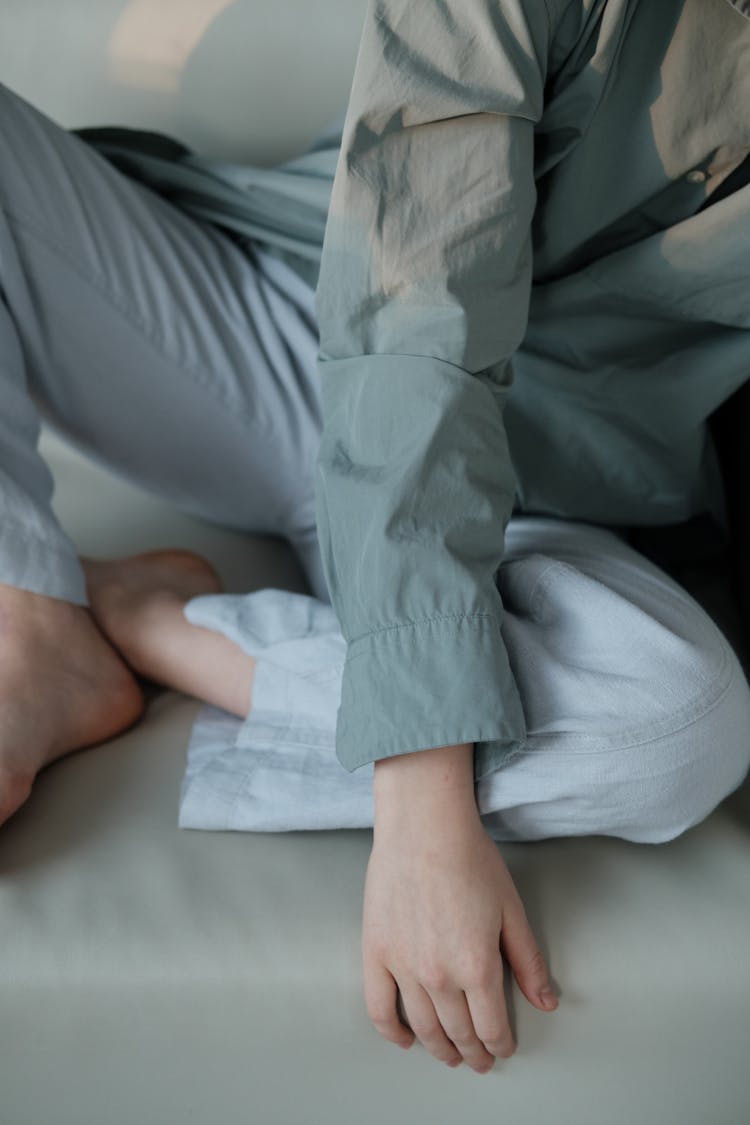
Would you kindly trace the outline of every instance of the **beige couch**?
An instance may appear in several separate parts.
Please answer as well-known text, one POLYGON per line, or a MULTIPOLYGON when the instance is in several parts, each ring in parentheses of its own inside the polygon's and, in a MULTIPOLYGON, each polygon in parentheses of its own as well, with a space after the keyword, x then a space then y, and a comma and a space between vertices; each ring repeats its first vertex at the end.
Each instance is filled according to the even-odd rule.
MULTIPOLYGON (((370 831, 273 834, 192 833, 177 828, 178 798, 188 736, 199 705, 171 692, 154 692, 143 721, 125 736, 61 760, 42 775, 29 802, 0 834, 0 1125, 169 1125, 173 1123, 371 1125, 388 1122, 612 1125, 748 1125, 750 1115, 750 782, 678 841, 654 847, 599 837, 548 841, 502 848, 562 996, 558 1011, 548 1016, 533 1009, 507 981, 518 1053, 486 1076, 440 1066, 418 1043, 407 1053, 381 1039, 367 1019, 363 999, 359 941, 362 886, 371 839, 370 831)), ((57 5, 39 0, 2 0, 1 79, 67 126, 114 123, 154 126, 233 158, 281 159, 305 143, 332 116, 349 86, 363 2, 331 0, 83 0, 57 5)), ((307 590, 293 554, 281 539, 245 537, 187 519, 95 467, 46 432, 42 443, 57 478, 56 510, 84 554, 107 555, 176 543, 207 553, 236 592, 273 584, 307 590)), ((700 575, 698 591, 732 630, 735 621, 721 584, 700 575)))

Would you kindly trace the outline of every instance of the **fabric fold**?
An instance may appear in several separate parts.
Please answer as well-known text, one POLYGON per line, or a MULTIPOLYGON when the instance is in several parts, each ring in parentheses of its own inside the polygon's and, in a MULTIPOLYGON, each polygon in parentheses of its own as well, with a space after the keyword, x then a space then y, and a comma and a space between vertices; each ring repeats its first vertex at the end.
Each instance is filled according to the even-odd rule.
POLYGON ((181 795, 179 827, 257 831, 369 827, 373 824, 372 765, 351 773, 342 767, 335 754, 335 731, 346 645, 333 608, 315 597, 267 587, 246 595, 207 595, 190 600, 184 614, 191 623, 220 632, 256 659, 251 712, 242 720, 208 704, 202 708, 193 727, 181 795))

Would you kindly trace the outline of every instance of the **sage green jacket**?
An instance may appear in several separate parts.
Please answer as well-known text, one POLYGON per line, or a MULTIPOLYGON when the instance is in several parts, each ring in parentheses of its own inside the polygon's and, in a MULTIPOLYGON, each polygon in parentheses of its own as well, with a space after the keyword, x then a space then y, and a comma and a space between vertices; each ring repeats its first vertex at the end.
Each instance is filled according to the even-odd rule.
POLYGON ((750 373, 750 0, 369 0, 346 111, 305 155, 274 170, 216 164, 184 152, 165 181, 176 202, 245 236, 262 238, 316 287, 323 430, 316 471, 317 520, 326 580, 348 646, 337 729, 337 755, 346 768, 431 747, 474 742, 477 781, 525 747, 525 717, 502 635, 504 607, 495 581, 512 512, 542 513, 612 525, 669 525, 705 511, 726 522, 719 466, 706 419, 750 373))

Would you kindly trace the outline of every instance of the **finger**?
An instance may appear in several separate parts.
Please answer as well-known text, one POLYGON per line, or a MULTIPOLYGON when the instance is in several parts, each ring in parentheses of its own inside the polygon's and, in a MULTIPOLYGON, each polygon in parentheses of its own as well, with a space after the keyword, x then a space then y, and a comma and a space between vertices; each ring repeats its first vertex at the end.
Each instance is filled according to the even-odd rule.
POLYGON ((504 951, 520 988, 523 993, 532 1004, 546 1011, 552 1011, 557 1007, 558 1001, 550 982, 549 975, 545 960, 537 944, 523 909, 522 905, 506 913, 503 922, 501 940, 504 951))
POLYGON ((493 1068, 495 1056, 485 1046, 478 1037, 464 991, 446 991, 432 992, 430 996, 439 1021, 446 1035, 455 1046, 469 1066, 479 1073, 485 1073, 493 1068))
POLYGON ((435 1058, 449 1065, 455 1065, 461 1061, 461 1054, 447 1036, 439 1020, 430 996, 418 983, 399 982, 402 1000, 409 1023, 417 1037, 423 1045, 435 1058))
POLYGON ((503 969, 501 956, 498 949, 497 964, 484 979, 467 988, 465 992, 467 1005, 476 1034, 490 1054, 502 1058, 508 1058, 515 1052, 516 1046, 510 1029, 503 987, 503 969))
POLYGON ((366 959, 364 969, 364 991, 367 1013, 378 1032, 386 1039, 406 1049, 414 1043, 415 1034, 400 1021, 397 1010, 397 984, 390 972, 381 964, 371 959, 366 959))

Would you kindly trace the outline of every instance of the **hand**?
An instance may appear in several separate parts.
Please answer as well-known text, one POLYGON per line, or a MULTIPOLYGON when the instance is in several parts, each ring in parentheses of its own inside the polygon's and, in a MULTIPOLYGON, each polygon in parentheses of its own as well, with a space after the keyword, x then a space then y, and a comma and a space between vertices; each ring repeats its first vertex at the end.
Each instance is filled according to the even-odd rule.
POLYGON ((486 833, 475 804, 470 746, 422 751, 376 764, 376 814, 374 840, 366 874, 362 941, 366 1004, 369 1017, 384 1038, 408 1049, 417 1036, 428 1051, 451 1067, 465 1060, 479 1074, 492 1069, 495 1056, 507 1058, 516 1050, 506 1014, 500 941, 522 992, 533 1005, 547 1012, 558 1006, 553 991, 547 1003, 541 992, 549 983, 546 965, 529 926, 520 898, 496 844, 486 833), (399 991, 409 1026, 402 1024, 396 1008, 399 991))

